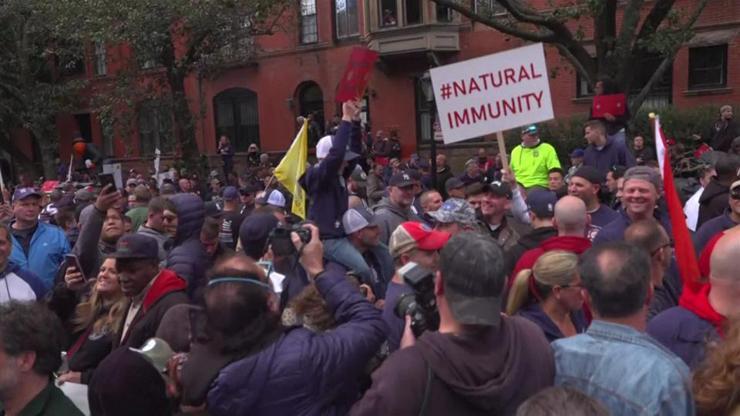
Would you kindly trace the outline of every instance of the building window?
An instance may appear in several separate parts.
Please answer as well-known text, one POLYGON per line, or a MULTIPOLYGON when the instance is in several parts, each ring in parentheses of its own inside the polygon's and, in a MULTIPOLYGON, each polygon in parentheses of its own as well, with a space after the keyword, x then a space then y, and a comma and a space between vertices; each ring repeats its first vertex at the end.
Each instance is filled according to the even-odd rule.
POLYGON ((258 105, 258 97, 256 93, 248 89, 234 88, 222 92, 214 98, 216 138, 226 134, 237 152, 246 152, 250 144, 254 143, 260 146, 259 118, 258 105))
POLYGON ((397 11, 397 5, 396 0, 379 0, 380 26, 383 27, 389 27, 396 26, 398 22, 397 11))
POLYGON ((479 14, 486 15, 502 15, 507 13, 506 9, 495 0, 473 0, 474 4, 474 11, 479 14))
POLYGON ((436 22, 442 22, 447 23, 452 22, 453 18, 453 11, 449 7, 440 5, 435 3, 436 17, 436 22))
POLYGON ((422 22, 422 11, 421 0, 404 0, 404 4, 405 22, 406 25, 421 24, 422 22))
POLYGON ((107 52, 105 43, 101 41, 96 41, 95 44, 94 56, 95 60, 95 75, 107 75, 107 52))
POLYGON ((310 81, 301 84, 297 89, 298 109, 301 116, 310 116, 312 121, 309 131, 309 146, 314 146, 322 136, 325 127, 324 104, 323 94, 321 88, 314 82, 310 81))
POLYGON ((689 48, 689 74, 688 89, 724 88, 727 84, 727 61, 728 45, 723 45, 689 48))
POLYGON ((301 19, 300 23, 301 29, 301 36, 300 40, 302 44, 316 43, 318 40, 317 15, 316 4, 316 0, 301 0, 301 19))
POLYGON ((344 38, 359 35, 358 16, 358 0, 335 0, 336 14, 336 22, 337 38, 344 38))
POLYGON ((155 101, 151 101, 140 104, 138 118, 141 156, 153 156, 157 148, 163 153, 172 153, 174 141, 172 130, 172 115, 168 107, 161 102, 155 101))

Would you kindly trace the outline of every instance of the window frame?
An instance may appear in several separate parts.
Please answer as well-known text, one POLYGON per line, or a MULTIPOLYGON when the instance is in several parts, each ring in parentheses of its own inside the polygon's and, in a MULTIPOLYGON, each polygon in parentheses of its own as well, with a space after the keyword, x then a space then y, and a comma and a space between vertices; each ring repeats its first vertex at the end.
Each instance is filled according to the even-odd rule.
POLYGON ((334 11, 335 33, 336 39, 340 39, 340 40, 358 37, 360 33, 359 14, 359 0, 334 0, 334 11), (351 15, 349 6, 350 2, 354 4, 354 19, 351 15), (340 33, 341 26, 340 21, 343 21, 347 33, 340 33), (341 1, 345 3, 344 11, 340 11, 338 3, 341 1), (354 22, 354 27, 351 26, 354 22))
POLYGON ((488 3, 489 5, 488 7, 494 10, 492 16, 505 16, 509 12, 495 0, 472 0, 473 4, 473 11, 476 13, 480 13, 479 8, 479 4, 484 3, 488 3), (495 11, 498 5, 499 11, 495 11))
POLYGON ((93 72, 95 76, 103 76, 107 75, 107 48, 105 42, 101 41, 95 41, 93 53, 94 59, 93 72))
POLYGON ((690 47, 688 53, 688 61, 687 88, 689 91, 713 89, 726 88, 728 83, 728 66, 729 48, 727 43, 713 45, 690 47), (720 72, 720 81, 712 83, 697 83, 696 80, 692 80, 692 75, 695 76, 696 71, 708 72, 717 70, 720 72), (711 66, 706 64, 708 56, 696 56, 692 58, 693 55, 710 50, 711 49, 722 49, 720 51, 722 62, 711 66), (705 64, 705 65, 696 69, 692 63, 697 64, 705 64))
POLYGON ((139 104, 137 119, 137 123, 139 138, 139 142, 140 156, 154 156, 156 148, 160 150, 162 154, 174 153, 174 127, 173 114, 163 102, 155 100, 150 100, 139 104), (152 125, 147 127, 149 128, 145 134, 142 120, 152 121, 152 125))
POLYGON ((299 43, 303 45, 308 45, 318 43, 319 36, 318 27, 318 17, 316 0, 300 0, 299 5, 299 21, 300 25, 299 36, 299 43), (314 29, 311 31, 306 31, 310 27, 314 29))

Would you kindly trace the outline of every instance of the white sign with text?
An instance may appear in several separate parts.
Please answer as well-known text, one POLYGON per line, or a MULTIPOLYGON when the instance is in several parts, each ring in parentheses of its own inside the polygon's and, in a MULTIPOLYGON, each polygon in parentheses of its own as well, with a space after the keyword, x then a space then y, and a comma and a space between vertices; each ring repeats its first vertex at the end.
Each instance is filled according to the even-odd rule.
POLYGON ((551 119, 554 117, 543 44, 540 43, 436 68, 430 70, 444 142, 448 144, 551 119))

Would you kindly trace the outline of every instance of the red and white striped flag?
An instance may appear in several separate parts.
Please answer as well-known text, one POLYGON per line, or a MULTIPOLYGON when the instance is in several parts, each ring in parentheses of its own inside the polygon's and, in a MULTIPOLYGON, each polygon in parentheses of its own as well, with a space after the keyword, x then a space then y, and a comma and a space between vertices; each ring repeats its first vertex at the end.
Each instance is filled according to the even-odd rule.
POLYGON ((684 287, 684 290, 696 291, 703 286, 699 281, 700 277, 700 272, 690 233, 687 227, 681 202, 676 189, 670 157, 667 147, 667 139, 661 127, 659 117, 655 116, 654 120, 656 153, 664 183, 664 197, 668 208, 675 245, 675 255, 684 287))

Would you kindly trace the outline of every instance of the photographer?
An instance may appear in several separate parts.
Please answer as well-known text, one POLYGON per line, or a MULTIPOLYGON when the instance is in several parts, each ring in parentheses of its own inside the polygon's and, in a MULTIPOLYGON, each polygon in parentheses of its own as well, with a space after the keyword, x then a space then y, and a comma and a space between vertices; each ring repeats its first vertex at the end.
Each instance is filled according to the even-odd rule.
POLYGON ((324 268, 322 243, 319 239, 319 230, 311 225, 305 225, 311 232, 310 242, 306 243, 293 231, 292 240, 303 266, 333 313, 339 325, 330 332, 316 333, 301 327, 287 328, 275 336, 279 321, 276 302, 269 286, 248 277, 210 280, 209 292, 221 285, 226 289, 248 291, 249 304, 240 307, 232 319, 221 319, 224 303, 213 304, 223 306, 207 312, 209 325, 215 323, 215 332, 223 337, 229 348, 247 352, 246 357, 232 363, 221 370, 209 390, 207 400, 208 413, 214 416, 242 414, 259 415, 307 414, 345 414, 358 393, 354 385, 367 363, 380 346, 384 337, 383 323, 378 310, 365 300, 340 271, 334 268, 324 268), (238 331, 231 323, 238 317, 238 331))
POLYGON ((389 246, 391 256, 394 260, 396 271, 388 285, 385 295, 385 305, 383 311, 383 319, 386 323, 389 349, 392 352, 398 349, 404 329, 404 321, 396 315, 395 310, 399 299, 406 294, 413 293, 413 289, 405 284, 403 277, 399 271, 403 267, 409 263, 413 262, 429 270, 437 270, 439 256, 438 252, 446 244, 450 237, 449 233, 432 230, 427 226, 414 222, 406 222, 398 226, 390 237, 389 246))
POLYGON ((404 338, 412 339, 411 345, 391 355, 373 375, 373 385, 360 402, 353 407, 351 415, 404 415, 513 414, 519 405, 532 395, 553 383, 555 369, 553 355, 543 333, 536 325, 520 317, 510 317, 500 314, 505 277, 503 255, 499 246, 487 236, 471 232, 464 232, 453 236, 440 252, 439 269, 434 276, 434 292, 440 320, 439 332, 426 332, 417 340, 413 340, 408 324, 404 338))

